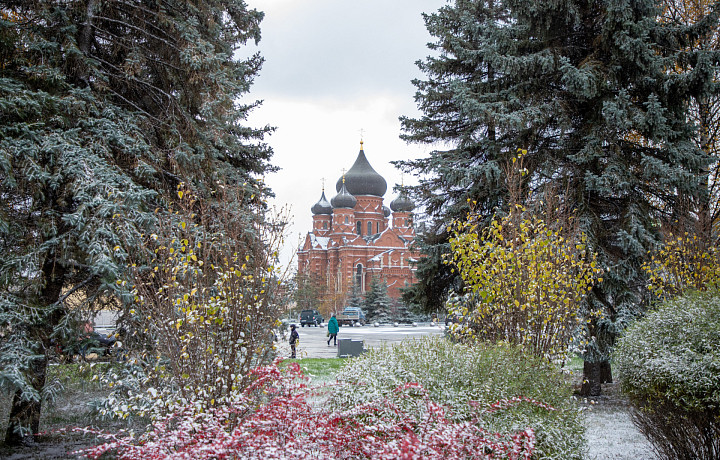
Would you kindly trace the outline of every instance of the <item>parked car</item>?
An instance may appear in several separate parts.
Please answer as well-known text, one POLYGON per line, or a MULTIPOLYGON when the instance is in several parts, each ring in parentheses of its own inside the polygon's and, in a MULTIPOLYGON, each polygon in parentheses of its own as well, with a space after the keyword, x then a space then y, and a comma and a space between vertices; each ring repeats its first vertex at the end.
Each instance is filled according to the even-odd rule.
POLYGON ((358 325, 362 326, 365 322, 365 315, 361 308, 357 307, 345 307, 345 309, 336 317, 340 326, 344 325, 353 326, 358 325))
POLYGON ((316 310, 310 309, 302 310, 300 316, 300 323, 302 328, 306 325, 310 326, 312 325, 316 327, 323 323, 323 318, 320 313, 316 310))

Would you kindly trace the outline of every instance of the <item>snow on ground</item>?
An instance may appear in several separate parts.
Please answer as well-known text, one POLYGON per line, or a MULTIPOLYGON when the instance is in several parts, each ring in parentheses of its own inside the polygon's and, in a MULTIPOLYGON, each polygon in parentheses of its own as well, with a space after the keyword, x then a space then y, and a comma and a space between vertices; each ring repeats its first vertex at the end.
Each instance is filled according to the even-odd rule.
MULTIPOLYGON (((648 442, 632 423, 627 408, 627 402, 615 384, 605 384, 603 388, 603 395, 594 403, 585 400, 579 403, 586 408, 586 434, 589 446, 588 460, 657 460, 648 442)), ((92 445, 91 440, 65 439, 55 437, 31 447, 18 448, 10 451, 0 448, 0 459, 25 460, 30 459, 49 460, 77 458, 67 453, 82 447, 92 445)), ((371 347, 399 342, 410 335, 441 334, 442 328, 419 327, 377 328, 376 327, 351 328, 343 327, 339 336, 346 338, 363 339, 371 347)), ((337 348, 327 345, 326 327, 317 328, 298 328, 301 338, 298 354, 299 358, 314 357, 335 357, 337 348)), ((0 428, 4 428, 10 401, 10 395, 0 393, 0 428)), ((288 356, 290 348, 283 337, 278 344, 280 356, 288 356)), ((76 407, 83 398, 72 394, 76 407)), ((4 434, 4 430, 0 430, 0 435, 4 434)), ((60 403, 59 408, 65 407, 60 403)))
POLYGON ((657 456, 653 452, 650 444, 633 424, 627 409, 627 404, 623 397, 619 395, 617 384, 607 384, 602 386, 604 395, 594 403, 586 401, 581 403, 586 409, 586 436, 588 440, 589 449, 588 460, 657 460, 657 456))

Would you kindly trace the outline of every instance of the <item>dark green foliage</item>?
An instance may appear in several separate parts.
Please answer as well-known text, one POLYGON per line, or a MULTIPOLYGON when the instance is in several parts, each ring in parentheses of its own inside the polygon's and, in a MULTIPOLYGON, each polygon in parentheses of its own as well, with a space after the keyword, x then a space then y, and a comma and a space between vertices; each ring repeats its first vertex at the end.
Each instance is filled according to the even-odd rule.
MULTIPOLYGON (((537 201, 550 196, 573 216, 575 224, 588 236, 588 248, 597 254, 604 281, 593 289, 587 308, 603 312, 587 326, 586 337, 590 340, 584 356, 591 361, 603 361, 624 325, 641 311, 645 295, 641 264, 649 249, 658 242, 658 223, 693 211, 678 205, 686 197, 700 197, 707 192, 700 181, 709 158, 692 142, 695 131, 687 116, 688 103, 695 97, 715 91, 712 77, 718 58, 714 50, 682 51, 682 46, 700 34, 716 31, 717 13, 710 15, 696 27, 656 22, 656 1, 584 1, 531 2, 516 0, 457 0, 425 18, 428 30, 437 40, 432 46, 439 54, 418 64, 428 79, 414 82, 418 89, 415 97, 423 116, 402 119, 405 140, 443 146, 426 158, 398 163, 421 178, 413 192, 435 221, 435 234, 426 239, 441 247, 443 223, 463 217, 470 201, 476 201, 480 221, 506 208, 511 194, 506 182, 505 166, 518 149, 527 149, 524 166, 528 169, 515 199, 531 195, 537 201), (694 63, 685 74, 669 72, 679 61, 694 63)), ((441 270, 429 267, 439 259, 432 257, 418 274, 426 293, 441 270)), ((442 282, 437 288, 441 293, 449 284, 442 282)))
POLYGON ((363 309, 366 316, 366 321, 370 323, 376 322, 383 323, 390 321, 390 315, 392 299, 387 295, 387 285, 385 281, 378 278, 373 278, 371 282, 370 289, 365 296, 363 309))
MULTIPOLYGON (((50 396, 45 385, 45 369, 56 345, 77 339, 77 320, 102 305, 118 307, 126 286, 115 282, 122 278, 129 255, 124 248, 137 250, 132 260, 142 261, 143 233, 165 214, 180 183, 196 191, 200 199, 211 200, 215 189, 224 183, 245 184, 245 197, 254 196, 253 206, 260 208, 267 191, 255 177, 272 169, 267 163, 272 152, 261 141, 268 128, 257 130, 240 125, 255 104, 239 104, 263 61, 256 55, 245 61, 234 60, 233 52, 248 40, 258 40, 261 13, 247 10, 242 0, 195 2, 98 1, 56 2, 51 1, 2 2, 0 25, 0 249, 3 255, 0 265, 0 386, 16 393, 6 441, 18 442, 19 428, 37 430, 41 400, 50 396)), ((235 225, 243 225, 243 210, 237 208, 235 225)))
POLYGON ((374 278, 371 282, 370 289, 366 294, 364 299, 363 306, 367 322, 372 323, 376 322, 381 323, 396 322, 409 324, 419 320, 420 316, 414 312, 412 308, 402 301, 393 299, 387 294, 387 285, 385 281, 378 278, 374 278))
POLYGON ((720 294, 716 291, 683 296, 666 303, 643 319, 629 326, 620 340, 613 356, 622 389, 628 395, 633 406, 633 421, 651 442, 662 459, 715 459, 720 452, 720 355, 720 294))
POLYGON ((380 324, 385 324, 393 322, 392 313, 392 308, 390 304, 386 307, 380 308, 376 310, 375 314, 370 322, 376 322, 380 324))
POLYGON ((365 304, 364 298, 361 291, 360 286, 354 283, 351 289, 350 297, 347 300, 345 307, 349 307, 364 308, 364 302, 365 304))
MULTIPOLYGON (((443 254, 450 253, 450 248, 447 233, 438 234, 426 231, 417 235, 415 242, 418 249, 424 256, 417 261, 417 268, 416 272, 417 282, 409 287, 402 290, 402 298, 404 302, 418 305, 420 310, 428 314, 437 314, 445 310, 445 303, 451 291, 459 292, 463 283, 461 278, 451 271, 451 266, 443 262, 443 254)), ((441 223, 439 225, 443 227, 446 225, 441 223)))
POLYGON ((399 300, 395 300, 392 302, 391 313, 391 317, 392 321, 402 324, 410 324, 418 320, 419 316, 413 312, 412 308, 407 304, 399 300))

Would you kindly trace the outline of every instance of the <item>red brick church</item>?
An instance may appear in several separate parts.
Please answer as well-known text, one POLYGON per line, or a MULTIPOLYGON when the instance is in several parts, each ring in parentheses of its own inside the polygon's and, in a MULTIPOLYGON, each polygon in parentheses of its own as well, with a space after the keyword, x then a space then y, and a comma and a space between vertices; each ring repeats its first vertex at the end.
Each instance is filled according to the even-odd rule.
POLYGON ((411 263, 419 256, 409 248, 415 237, 412 219, 414 204, 402 191, 387 207, 382 201, 388 187, 385 179, 374 170, 367 159, 361 141, 360 151, 354 164, 336 183, 336 195, 328 202, 323 188, 320 200, 311 207, 313 215, 313 228, 298 251, 298 272, 323 280, 333 301, 326 310, 338 309, 345 303, 355 282, 365 293, 376 276, 387 283, 389 296, 397 299, 401 296, 400 289, 415 282, 415 268, 411 263))

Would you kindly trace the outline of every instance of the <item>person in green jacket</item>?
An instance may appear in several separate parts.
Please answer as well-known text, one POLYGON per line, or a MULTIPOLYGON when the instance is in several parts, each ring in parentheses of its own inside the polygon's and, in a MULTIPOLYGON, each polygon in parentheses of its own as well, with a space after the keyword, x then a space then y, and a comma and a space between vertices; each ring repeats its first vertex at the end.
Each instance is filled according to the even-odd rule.
POLYGON ((339 324, 334 313, 328 322, 328 331, 329 337, 327 343, 329 347, 330 341, 333 340, 335 346, 337 346, 337 334, 339 330, 339 324))

